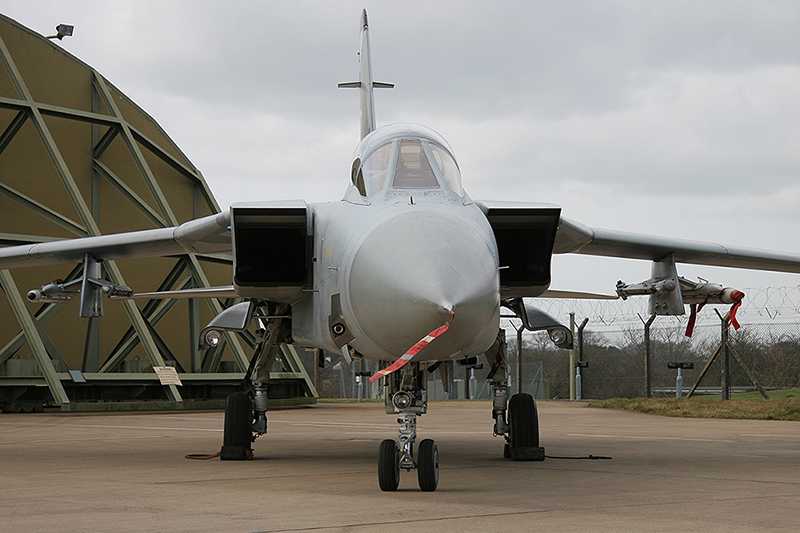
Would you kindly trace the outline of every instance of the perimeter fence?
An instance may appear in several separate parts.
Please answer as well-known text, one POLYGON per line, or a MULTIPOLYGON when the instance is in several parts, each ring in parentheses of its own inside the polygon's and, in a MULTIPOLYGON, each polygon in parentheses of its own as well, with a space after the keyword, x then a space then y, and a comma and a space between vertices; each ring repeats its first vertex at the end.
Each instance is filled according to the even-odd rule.
MULTIPOLYGON (((793 394, 800 386, 800 286, 744 290, 746 297, 737 314, 741 329, 728 328, 729 366, 729 384, 732 392, 756 391, 759 384, 770 396, 793 394)), ((570 313, 575 313, 576 324, 589 319, 584 331, 583 354, 574 356, 588 362, 589 366, 581 370, 582 398, 639 397, 647 394, 645 369, 645 323, 649 318, 646 296, 623 301, 553 300, 537 301, 539 308, 568 323, 570 313)), ((707 306, 699 313, 692 337, 685 336, 689 316, 658 316, 650 327, 650 383, 652 396, 675 396, 677 370, 668 368, 668 363, 694 363, 694 369, 682 370, 684 394, 696 383, 699 394, 721 394, 723 350, 714 359, 699 382, 700 374, 721 346, 723 319, 731 306, 707 306)), ((522 333, 522 390, 543 398, 570 398, 570 369, 568 352, 551 347, 544 334, 522 333)), ((512 353, 516 353, 516 334, 513 321, 509 321, 512 330, 508 332, 512 353)))
MULTIPOLYGON (((639 397, 646 395, 645 359, 645 323, 649 318, 647 297, 633 297, 625 300, 536 299, 533 304, 567 325, 573 312, 576 324, 588 319, 583 335, 583 355, 576 353, 575 359, 581 358, 590 365, 582 370, 582 398, 639 397)), ((770 397, 800 393, 800 286, 744 289, 746 296, 737 314, 741 329, 728 328, 730 353, 729 382, 732 392, 755 391, 757 382, 770 397)), ((726 305, 707 305, 698 315, 692 338, 684 336, 689 315, 656 317, 650 328, 650 387, 652 396, 675 396, 677 371, 667 367, 670 362, 694 363, 694 369, 682 371, 684 394, 696 383, 703 369, 721 345, 722 319, 731 307, 726 305)), ((569 352, 555 347, 544 332, 522 331, 521 378, 520 390, 541 398, 570 398, 571 369, 569 352)), ((371 386, 359 373, 368 374, 375 371, 374 362, 358 361, 349 364, 334 354, 327 354, 326 368, 318 369, 310 353, 305 364, 312 368, 321 397, 372 398, 381 396, 381 386, 371 386)), ((490 393, 485 379, 489 368, 485 363, 482 369, 472 370, 454 366, 451 394, 445 394, 437 372, 429 377, 429 399, 488 398, 490 393)), ((708 368, 697 388, 698 394, 721 394, 722 352, 708 368)), ((513 388, 517 385, 516 345, 518 320, 504 318, 500 324, 506 330, 513 388)))

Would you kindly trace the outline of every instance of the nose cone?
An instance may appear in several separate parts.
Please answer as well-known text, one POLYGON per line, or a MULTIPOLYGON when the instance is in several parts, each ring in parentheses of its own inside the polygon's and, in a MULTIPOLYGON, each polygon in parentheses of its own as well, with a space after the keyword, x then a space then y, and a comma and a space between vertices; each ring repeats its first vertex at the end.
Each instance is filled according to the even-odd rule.
POLYGON ((493 339, 499 326, 499 277, 496 262, 483 236, 470 225, 452 215, 423 211, 404 214, 387 220, 369 233, 354 257, 349 280, 349 297, 357 324, 371 343, 382 352, 374 355, 393 359, 401 355, 427 334, 451 320, 450 309, 455 312, 448 330, 419 353, 415 360, 444 359, 472 349, 489 335, 493 339))

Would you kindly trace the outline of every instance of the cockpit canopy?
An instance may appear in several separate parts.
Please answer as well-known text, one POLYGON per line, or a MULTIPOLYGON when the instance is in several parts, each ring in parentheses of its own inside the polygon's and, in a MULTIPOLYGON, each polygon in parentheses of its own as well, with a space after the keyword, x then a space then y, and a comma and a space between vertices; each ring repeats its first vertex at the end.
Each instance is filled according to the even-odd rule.
POLYGON ((364 199, 372 198, 386 190, 449 190, 464 198, 460 172, 447 142, 438 134, 429 128, 415 125, 400 124, 380 128, 364 138, 358 147, 352 169, 351 184, 346 197, 351 198, 355 191, 364 199))

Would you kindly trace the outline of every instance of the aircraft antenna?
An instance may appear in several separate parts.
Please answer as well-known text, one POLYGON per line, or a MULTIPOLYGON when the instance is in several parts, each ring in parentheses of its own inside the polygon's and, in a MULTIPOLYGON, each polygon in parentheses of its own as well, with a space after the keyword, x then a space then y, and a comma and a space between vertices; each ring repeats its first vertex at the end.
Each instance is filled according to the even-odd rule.
POLYGON ((393 88, 394 84, 373 81, 369 38, 367 11, 363 8, 360 20, 360 38, 359 61, 360 65, 359 82, 338 83, 338 88, 360 88, 360 104, 361 108, 360 127, 361 140, 376 129, 375 110, 373 88, 393 88))

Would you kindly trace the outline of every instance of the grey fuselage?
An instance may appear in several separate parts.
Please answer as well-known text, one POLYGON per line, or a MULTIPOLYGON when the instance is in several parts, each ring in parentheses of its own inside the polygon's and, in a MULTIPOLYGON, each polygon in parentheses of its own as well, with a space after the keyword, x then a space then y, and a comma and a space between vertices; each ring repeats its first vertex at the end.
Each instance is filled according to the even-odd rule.
POLYGON ((292 336, 299 345, 341 352, 344 345, 367 359, 395 360, 424 337, 453 318, 448 330, 414 357, 419 361, 457 359, 486 352, 497 336, 499 326, 500 284, 498 253, 493 230, 482 210, 463 193, 452 152, 446 142, 436 133, 422 126, 394 125, 378 129, 363 139, 357 150, 351 185, 342 201, 308 206, 313 209, 313 288, 292 305, 292 336))

